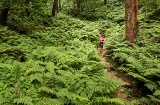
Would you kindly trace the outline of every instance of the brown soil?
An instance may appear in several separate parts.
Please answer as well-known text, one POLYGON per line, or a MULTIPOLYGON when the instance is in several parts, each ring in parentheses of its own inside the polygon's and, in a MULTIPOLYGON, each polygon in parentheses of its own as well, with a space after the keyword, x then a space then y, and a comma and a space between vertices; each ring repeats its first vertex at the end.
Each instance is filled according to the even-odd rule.
MULTIPOLYGON (((103 61, 107 62, 106 66, 105 67, 108 71, 107 75, 108 74, 112 79, 115 79, 123 83, 126 83, 131 84, 132 78, 127 75, 126 74, 126 73, 119 72, 115 70, 114 69, 112 65, 113 64, 108 63, 107 61, 107 57, 105 55, 106 50, 104 48, 106 47, 102 48, 104 49, 98 48, 98 52, 101 54, 102 60, 103 61)), ((123 100, 128 103, 129 103, 133 100, 136 99, 133 95, 135 91, 134 92, 133 88, 126 86, 124 86, 120 88, 118 94, 117 93, 117 98, 119 98, 123 100)))

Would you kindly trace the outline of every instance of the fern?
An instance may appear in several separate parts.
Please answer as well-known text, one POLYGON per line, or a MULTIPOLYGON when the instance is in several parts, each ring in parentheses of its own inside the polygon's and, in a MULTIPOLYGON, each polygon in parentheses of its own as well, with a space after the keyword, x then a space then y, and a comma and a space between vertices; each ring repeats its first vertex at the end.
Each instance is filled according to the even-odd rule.
POLYGON ((30 105, 34 105, 31 101, 33 100, 31 99, 33 98, 29 97, 26 96, 21 98, 15 99, 14 98, 14 103, 17 104, 23 104, 30 105))
POLYGON ((124 105, 125 105, 124 101, 120 100, 122 99, 116 98, 112 98, 114 99, 107 99, 107 103, 108 102, 112 104, 115 103, 115 104, 124 105))
MULTIPOLYGON (((49 22, 48 22, 47 18, 40 17, 37 13, 40 9, 33 9, 37 11, 33 11, 32 9, 36 7, 30 7, 31 5, 29 3, 29 9, 31 9, 32 19, 30 23, 29 17, 24 17, 20 15, 14 15, 15 11, 10 12, 13 17, 9 17, 8 24, 12 26, 16 29, 16 27, 21 27, 16 31, 23 31, 24 35, 16 32, 10 33, 11 31, 9 29, 9 34, 5 34, 7 29, 0 29, 2 34, 1 42, 4 42, 0 46, 0 52, 2 55, 0 58, 1 65, 0 63, 0 102, 3 104, 9 104, 14 105, 18 104, 35 105, 59 105, 70 104, 81 105, 104 104, 110 104, 114 103, 118 104, 122 104, 123 102, 116 98, 117 90, 123 85, 119 81, 113 80, 108 76, 104 67, 105 63, 101 61, 100 57, 97 51, 95 44, 97 43, 97 39, 99 23, 92 22, 75 19, 70 16, 60 13, 54 18, 49 22), (51 23, 50 26, 46 27, 42 25, 42 20, 46 22, 51 23), (12 19, 17 19, 13 22, 12 19), (25 58, 24 61, 20 59, 25 58), (38 21, 40 25, 37 25, 38 21), (32 23, 34 21, 36 23, 32 23)), ((33 5, 31 6, 36 6, 42 4, 42 2, 32 1, 33 5)), ((110 24, 116 27, 116 28, 120 28, 120 26, 113 23, 110 24)), ((118 44, 119 48, 121 46, 125 47, 129 45, 123 44, 118 44)), ((114 31, 117 35, 123 30, 114 31)), ((115 47, 111 45, 111 49, 113 47, 116 52, 115 47)), ((116 36, 114 40, 119 40, 116 36)), ((19 13, 21 9, 15 12, 19 13)), ((113 28, 109 31, 112 32, 113 28)), ((22 13, 24 10, 22 8, 22 13)), ((47 4, 50 5, 51 3, 47 4)))
POLYGON ((146 69, 144 75, 145 76, 149 76, 147 77, 152 76, 160 77, 160 72, 158 68, 149 68, 151 69, 146 69))

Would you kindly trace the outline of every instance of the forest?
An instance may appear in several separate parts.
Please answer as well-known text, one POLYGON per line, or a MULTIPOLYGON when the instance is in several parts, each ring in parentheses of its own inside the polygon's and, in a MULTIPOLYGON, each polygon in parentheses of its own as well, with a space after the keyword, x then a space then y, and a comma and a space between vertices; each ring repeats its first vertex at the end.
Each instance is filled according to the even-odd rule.
POLYGON ((160 0, 0 0, 0 105, 160 105, 160 23, 160 0), (105 39, 103 51, 99 52, 99 35, 104 35, 105 39))

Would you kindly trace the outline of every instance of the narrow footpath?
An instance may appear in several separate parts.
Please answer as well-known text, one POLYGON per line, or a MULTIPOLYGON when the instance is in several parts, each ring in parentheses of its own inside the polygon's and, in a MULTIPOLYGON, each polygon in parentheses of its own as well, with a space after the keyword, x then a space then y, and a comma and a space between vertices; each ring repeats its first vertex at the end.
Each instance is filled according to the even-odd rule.
MULTIPOLYGON (((102 52, 100 47, 99 49, 98 47, 98 51, 101 55, 102 59, 102 61, 107 62, 106 67, 104 68, 106 68, 108 72, 107 74, 113 79, 115 79, 123 83, 127 83, 130 84, 131 82, 131 78, 130 78, 125 74, 127 73, 122 73, 115 70, 114 69, 114 68, 107 58, 106 55, 106 50, 104 45, 102 52)), ((136 99, 133 95, 135 91, 134 89, 128 86, 122 86, 117 95, 117 98, 119 98, 123 100, 128 103, 132 102, 131 101, 136 99)))

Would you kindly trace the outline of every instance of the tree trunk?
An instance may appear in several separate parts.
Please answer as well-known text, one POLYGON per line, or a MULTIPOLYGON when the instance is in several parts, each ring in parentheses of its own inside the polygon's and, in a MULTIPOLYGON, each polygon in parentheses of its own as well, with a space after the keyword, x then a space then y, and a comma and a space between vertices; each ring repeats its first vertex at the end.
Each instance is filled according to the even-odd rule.
POLYGON ((25 7, 26 5, 25 10, 28 17, 30 14, 29 10, 28 9, 28 5, 30 1, 31 0, 25 0, 25 7))
POLYGON ((56 10, 58 13, 59 6, 58 2, 59 4, 59 0, 55 1, 57 2, 56 5, 56 10))
POLYGON ((77 14, 77 0, 73 0, 73 3, 74 13, 75 18, 77 14))
POLYGON ((52 16, 54 17, 56 14, 57 8, 58 10, 58 0, 54 0, 53 6, 52 9, 52 16))
POLYGON ((59 6, 58 4, 59 9, 61 9, 61 0, 59 0, 58 2, 59 6))
POLYGON ((107 4, 107 0, 104 0, 104 5, 106 5, 107 4))
POLYGON ((138 29, 138 0, 134 0, 134 5, 135 3, 134 7, 135 17, 134 23, 135 21, 134 30, 134 37, 136 37, 136 35, 137 35, 139 30, 138 29))
POLYGON ((10 0, 6 0, 4 3, 4 7, 1 11, 0 21, 0 25, 5 26, 7 21, 9 8, 9 4, 10 0))
POLYGON ((8 8, 5 8, 1 10, 1 16, 0 21, 0 25, 5 26, 7 21, 8 13, 8 8))
POLYGON ((126 40, 130 42, 130 43, 134 43, 134 40, 138 32, 138 0, 125 0, 125 15, 126 29, 126 40))
POLYGON ((81 11, 81 4, 80 0, 77 0, 77 17, 80 17, 81 11))

